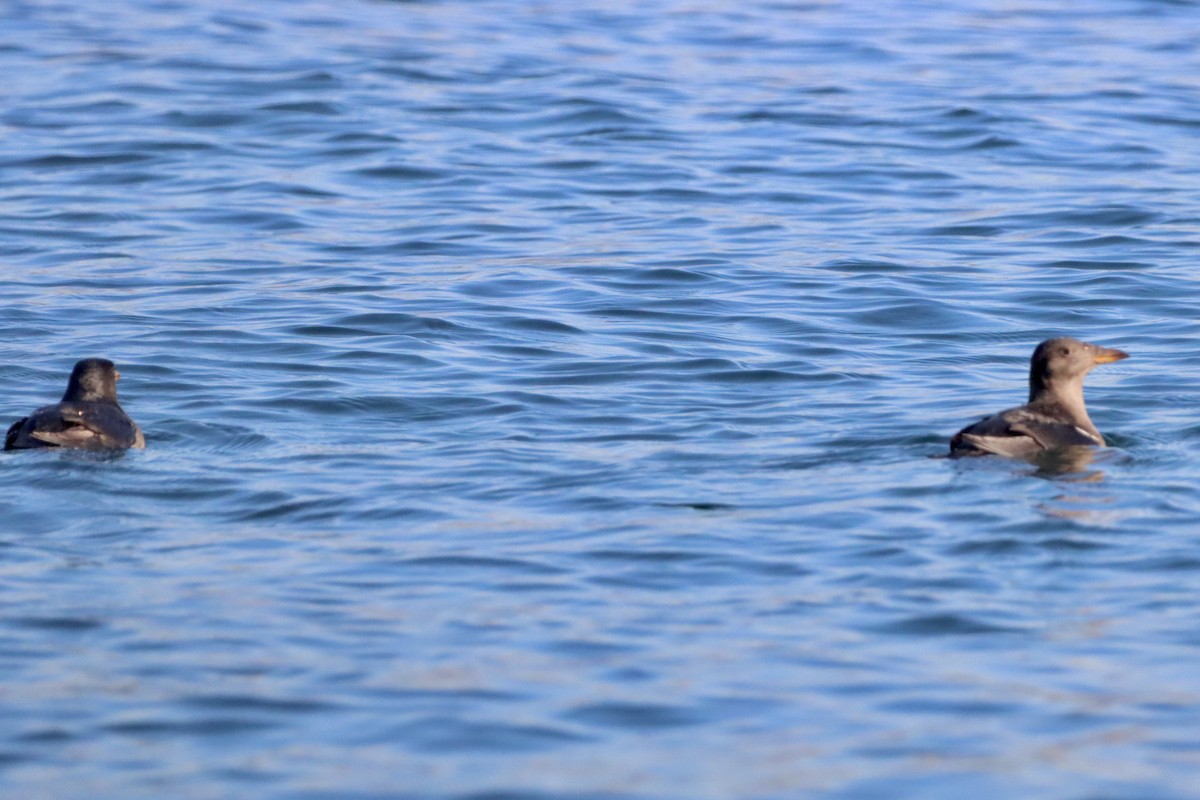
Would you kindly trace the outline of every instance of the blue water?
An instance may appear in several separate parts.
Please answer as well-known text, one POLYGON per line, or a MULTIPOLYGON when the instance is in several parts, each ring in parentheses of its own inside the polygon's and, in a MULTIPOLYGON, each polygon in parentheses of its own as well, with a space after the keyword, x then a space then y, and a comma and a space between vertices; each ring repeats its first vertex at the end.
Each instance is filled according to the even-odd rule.
POLYGON ((0 368, 5 423, 57 398, 75 359, 102 355, 119 364, 123 405, 146 432, 148 449, 115 456, 25 451, 0 457, 0 795, 16 798, 516 799, 901 798, 1195 798, 1200 764, 1200 363, 1193 354, 1200 335, 1200 8, 1188 1, 822 3, 617 0, 609 3, 125 0, 99 4, 17 0, 0 6, 0 368), (1113 446, 1057 471, 1006 461, 933 459, 963 424, 1024 400, 1027 358, 1038 340, 1062 332, 1132 353, 1089 377, 1091 416, 1113 446))

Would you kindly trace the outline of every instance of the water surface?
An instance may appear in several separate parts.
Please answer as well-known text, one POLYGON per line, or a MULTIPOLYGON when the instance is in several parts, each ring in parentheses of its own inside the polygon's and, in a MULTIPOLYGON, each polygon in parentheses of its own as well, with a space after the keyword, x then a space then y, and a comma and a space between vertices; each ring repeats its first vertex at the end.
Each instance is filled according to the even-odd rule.
POLYGON ((687 2, 258 2, 120 0, 101 7, 18 1, 0 9, 0 292, 0 371, 9 419, 57 397, 76 358, 104 355, 120 365, 123 404, 147 432, 147 450, 112 456, 24 451, 1 457, 0 789, 27 798, 761 798, 1181 798, 1193 796, 1200 755, 1195 601, 1200 590, 1197 326, 1200 22, 1193 3, 1110 0, 1089 4, 687 2), (1112 446, 1060 475, 1018 462, 939 460, 951 433, 979 416, 1023 401, 1028 354, 1039 340, 1063 332, 1131 352, 1089 378, 1091 415, 1112 446))

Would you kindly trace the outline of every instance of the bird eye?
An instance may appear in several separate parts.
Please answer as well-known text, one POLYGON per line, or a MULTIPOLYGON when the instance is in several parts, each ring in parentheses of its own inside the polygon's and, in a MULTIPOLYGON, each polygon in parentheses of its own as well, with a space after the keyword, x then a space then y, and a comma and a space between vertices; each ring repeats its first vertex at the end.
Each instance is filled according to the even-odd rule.
POLYGON ((1066 348, 1061 348, 1060 351, 1060 355, 1065 356, 1069 355, 1069 350, 1066 348))

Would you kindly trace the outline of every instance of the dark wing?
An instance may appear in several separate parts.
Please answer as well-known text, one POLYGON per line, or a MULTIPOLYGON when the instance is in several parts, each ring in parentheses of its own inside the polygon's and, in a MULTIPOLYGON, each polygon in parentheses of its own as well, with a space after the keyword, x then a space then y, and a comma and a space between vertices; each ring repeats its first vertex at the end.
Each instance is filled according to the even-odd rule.
POLYGON ((25 421, 15 438, 14 447, 53 446, 88 449, 109 449, 141 446, 140 431, 118 405, 110 403, 81 403, 64 402, 39 409, 25 421))
POLYGON ((22 427, 28 422, 29 417, 24 417, 13 423, 7 430, 4 447, 5 450, 17 449, 22 427))
POLYGON ((1032 458, 1047 450, 1082 445, 1096 445, 1101 443, 1095 437, 1073 424, 1046 418, 1024 407, 1017 407, 986 418, 960 431, 951 441, 951 455, 994 454, 1014 458, 1032 458))
POLYGON ((1041 447, 1048 450, 1074 446, 1095 446, 1103 443, 1086 431, 1070 423, 1031 419, 1017 421, 1011 426, 1012 430, 1031 437, 1037 441, 1041 447))

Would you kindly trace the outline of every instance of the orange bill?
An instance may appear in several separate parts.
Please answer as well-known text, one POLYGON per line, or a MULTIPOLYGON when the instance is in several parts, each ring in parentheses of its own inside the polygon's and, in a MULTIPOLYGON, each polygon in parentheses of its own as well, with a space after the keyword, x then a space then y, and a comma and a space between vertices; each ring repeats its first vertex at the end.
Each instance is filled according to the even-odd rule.
POLYGON ((1117 349, 1109 348, 1097 347, 1093 359, 1095 363, 1099 364, 1115 362, 1129 357, 1127 353, 1117 349))

